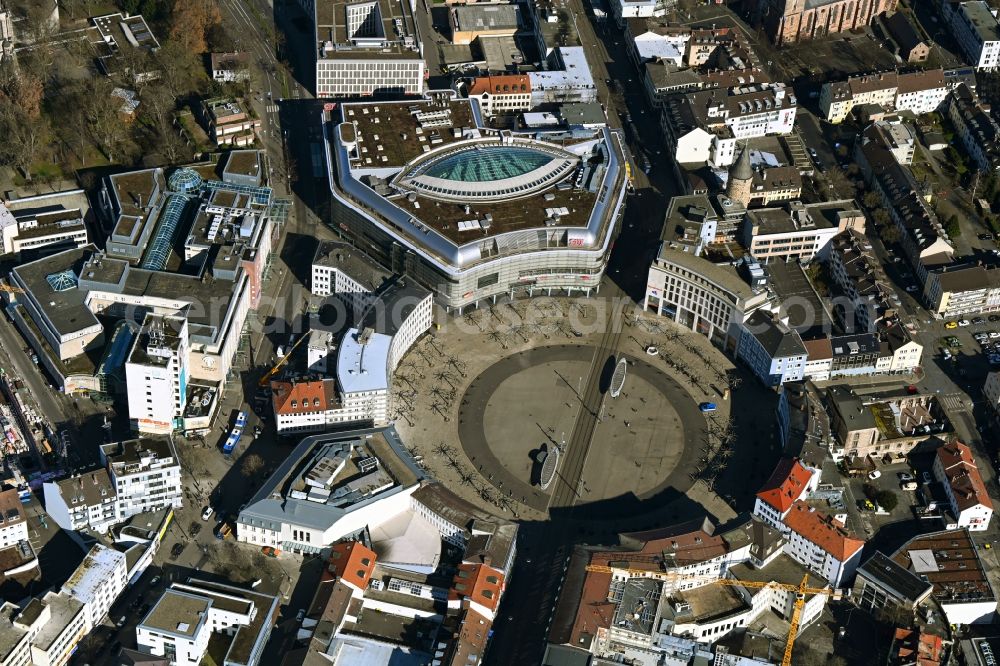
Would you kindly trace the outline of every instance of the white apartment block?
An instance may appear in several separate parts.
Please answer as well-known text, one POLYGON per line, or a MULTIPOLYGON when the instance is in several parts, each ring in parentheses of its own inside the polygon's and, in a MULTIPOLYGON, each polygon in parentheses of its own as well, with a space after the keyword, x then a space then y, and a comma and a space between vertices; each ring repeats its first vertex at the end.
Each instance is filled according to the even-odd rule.
POLYGON ((940 0, 941 13, 949 27, 952 35, 969 63, 977 69, 986 70, 994 70, 1000 67, 1000 25, 993 9, 984 0, 973 0, 965 2, 953 2, 949 0, 940 0))
POLYGON ((63 586, 61 591, 83 604, 86 618, 85 630, 89 632, 103 622, 116 599, 126 588, 128 581, 128 571, 125 553, 97 544, 91 548, 88 554, 63 586))
POLYGON ((9 643, 9 650, 2 654, 4 666, 63 666, 68 665, 79 643, 87 633, 86 623, 87 617, 83 604, 65 593, 57 593, 49 591, 41 598, 33 598, 21 609, 9 602, 4 602, 0 609, 5 624, 0 629, 9 643))
POLYGON ((757 493, 752 515, 774 528, 784 530, 784 520, 796 502, 806 497, 808 493, 817 490, 820 476, 819 471, 806 466, 796 458, 782 458, 767 481, 757 493))
POLYGON ((169 434, 180 425, 185 406, 189 360, 188 324, 185 318, 148 314, 144 320, 140 334, 136 338, 125 365, 129 416, 133 429, 141 433, 158 434, 169 434))
POLYGON ((495 75, 476 77, 469 82, 466 93, 467 98, 476 100, 484 117, 489 118, 501 114, 508 114, 529 111, 531 107, 531 82, 529 76, 522 74, 514 75, 495 75))
POLYGON ((225 663, 255 666, 260 663, 261 654, 277 616, 279 598, 223 584, 194 580, 184 583, 175 583, 163 593, 146 616, 136 627, 136 642, 140 652, 166 658, 175 666, 199 666, 206 654, 212 633, 222 633, 238 637, 228 648, 225 663))
POLYGON ((665 5, 670 5, 675 4, 672 0, 667 2, 662 2, 662 0, 611 0, 610 4, 613 15, 620 25, 624 24, 625 19, 632 18, 650 18, 657 15, 663 15, 665 12, 665 5))
POLYGON ((171 507, 178 508, 182 506, 181 466, 172 442, 165 438, 143 438, 102 445, 100 450, 101 458, 116 489, 119 520, 124 520, 138 513, 171 507))
POLYGON ((0 492, 0 549, 16 545, 20 542, 29 540, 26 514, 16 489, 10 489, 0 492))
POLYGON ((46 512, 63 530, 80 530, 89 529, 95 532, 103 532, 118 521, 118 513, 115 488, 106 470, 101 469, 58 481, 44 483, 43 490, 46 512))
POLYGON ((846 119, 855 107, 865 105, 876 105, 890 112, 908 111, 918 115, 934 112, 941 107, 948 95, 948 91, 942 68, 908 73, 889 72, 854 76, 844 81, 825 83, 821 90, 819 104, 823 116, 832 123, 839 123, 846 119))
POLYGON ((798 333, 788 328, 785 324, 758 310, 749 317, 741 326, 736 351, 737 357, 745 362, 765 386, 773 387, 789 382, 803 379, 808 354, 798 333))
POLYGON ((807 207, 798 202, 791 202, 787 208, 765 208, 748 211, 743 225, 741 242, 755 259, 765 263, 776 259, 810 261, 818 256, 825 257, 830 244, 834 237, 847 229, 855 229, 864 232, 865 216, 858 210, 853 210, 853 202, 841 202, 846 207, 833 213, 839 221, 835 226, 820 210, 832 208, 829 204, 807 207))

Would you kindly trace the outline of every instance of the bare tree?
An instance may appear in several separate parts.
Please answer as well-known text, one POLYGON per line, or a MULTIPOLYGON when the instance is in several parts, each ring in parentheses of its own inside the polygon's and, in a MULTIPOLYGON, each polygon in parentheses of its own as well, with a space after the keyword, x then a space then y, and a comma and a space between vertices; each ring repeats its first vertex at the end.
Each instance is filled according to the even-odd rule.
POLYGON ((243 460, 241 466, 241 474, 245 477, 250 478, 254 476, 264 468, 264 461, 260 455, 254 453, 246 456, 243 460))

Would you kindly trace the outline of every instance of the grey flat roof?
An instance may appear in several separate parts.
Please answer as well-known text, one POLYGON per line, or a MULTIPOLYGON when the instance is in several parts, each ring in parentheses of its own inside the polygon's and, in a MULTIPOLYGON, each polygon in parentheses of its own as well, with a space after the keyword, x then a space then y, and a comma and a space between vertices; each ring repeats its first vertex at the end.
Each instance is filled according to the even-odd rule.
POLYGON ((360 250, 349 243, 341 241, 324 241, 319 244, 312 264, 338 269, 373 292, 377 291, 391 279, 392 273, 384 268, 369 257, 360 250))
POLYGON ((197 633, 199 627, 204 620, 206 614, 213 604, 212 599, 186 591, 171 588, 166 590, 139 625, 160 633, 164 633, 191 638, 197 633))
POLYGON ((857 573, 867 579, 913 605, 918 603, 931 593, 933 586, 928 582, 898 564, 882 552, 876 551, 866 562, 859 567, 857 573))
POLYGON ((423 473, 402 446, 394 427, 366 429, 316 435, 304 438, 262 486, 239 514, 238 523, 278 530, 283 523, 299 525, 325 531, 351 511, 402 489, 423 478, 423 473), (381 461, 381 465, 395 481, 394 487, 351 504, 345 497, 341 508, 332 504, 292 498, 288 495, 290 482, 307 471, 306 464, 311 463, 322 448, 338 443, 350 444, 358 442, 381 461), (388 458, 394 454, 394 461, 388 458))

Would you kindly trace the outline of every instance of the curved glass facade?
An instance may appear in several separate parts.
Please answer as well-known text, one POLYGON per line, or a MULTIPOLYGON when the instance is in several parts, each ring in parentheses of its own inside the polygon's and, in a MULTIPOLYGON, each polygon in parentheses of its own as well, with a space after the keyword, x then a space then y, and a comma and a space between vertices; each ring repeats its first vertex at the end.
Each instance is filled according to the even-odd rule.
POLYGON ((542 167, 556 159, 551 155, 535 149, 518 147, 497 146, 462 151, 451 154, 431 164, 422 173, 430 177, 463 182, 483 182, 503 180, 518 177, 542 167))

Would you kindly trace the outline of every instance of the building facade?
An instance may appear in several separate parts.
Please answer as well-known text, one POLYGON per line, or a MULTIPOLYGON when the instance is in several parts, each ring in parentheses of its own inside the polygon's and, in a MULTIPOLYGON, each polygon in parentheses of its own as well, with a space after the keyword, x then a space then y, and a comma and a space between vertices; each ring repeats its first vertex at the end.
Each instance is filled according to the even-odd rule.
POLYGON ((756 0, 751 6, 757 22, 765 28, 772 40, 778 45, 790 44, 829 35, 861 29, 871 24, 878 15, 895 11, 898 0, 756 0))
POLYGON ((90 550, 88 554, 63 586, 61 593, 67 594, 84 605, 85 619, 85 630, 89 632, 102 623, 120 594, 124 591, 129 580, 125 553, 107 547, 97 543, 90 550))
POLYGON ((951 506, 952 520, 947 520, 949 529, 965 528, 971 531, 983 531, 988 529, 993 511, 992 501, 986 489, 970 448, 957 440, 938 448, 933 466, 934 476, 944 489, 951 506))
POLYGON ((183 499, 180 462, 171 440, 164 438, 143 438, 102 445, 100 450, 101 458, 116 489, 119 520, 125 520, 139 513, 168 508, 181 508, 183 499))
POLYGON ((140 333, 136 338, 125 366, 129 414, 133 429, 141 433, 158 434, 168 434, 179 427, 186 403, 189 359, 188 327, 186 318, 147 315, 140 333))
POLYGON ((1000 67, 1000 24, 989 4, 982 0, 972 0, 964 2, 954 2, 947 0, 940 0, 939 7, 953 37, 966 57, 967 61, 977 69, 992 71, 1000 67))

